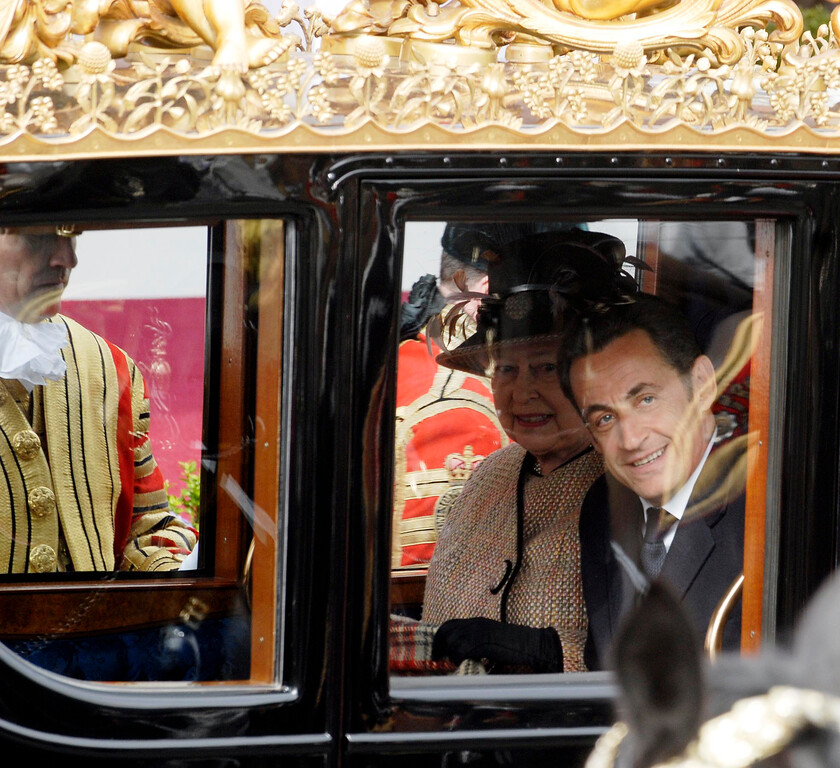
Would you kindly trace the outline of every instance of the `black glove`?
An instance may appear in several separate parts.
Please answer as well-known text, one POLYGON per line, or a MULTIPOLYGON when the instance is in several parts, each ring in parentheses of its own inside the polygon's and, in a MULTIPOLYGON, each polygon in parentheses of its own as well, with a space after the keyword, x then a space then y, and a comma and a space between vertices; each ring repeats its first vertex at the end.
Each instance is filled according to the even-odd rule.
POLYGON ((484 659, 501 664, 527 666, 535 672, 563 672, 563 653, 560 638, 553 628, 537 628, 503 623, 486 618, 450 619, 438 628, 433 640, 432 659, 447 657, 457 665, 466 659, 480 660, 484 659))

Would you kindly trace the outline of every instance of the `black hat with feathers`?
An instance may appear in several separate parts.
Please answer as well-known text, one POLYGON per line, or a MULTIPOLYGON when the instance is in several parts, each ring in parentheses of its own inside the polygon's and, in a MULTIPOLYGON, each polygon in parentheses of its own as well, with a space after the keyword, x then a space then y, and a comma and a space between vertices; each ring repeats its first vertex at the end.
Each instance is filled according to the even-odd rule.
POLYGON ((444 366, 484 376, 490 372, 493 353, 502 346, 551 339, 558 340, 571 317, 627 301, 637 290, 636 281, 623 269, 626 264, 645 269, 650 269, 635 257, 627 257, 624 243, 615 236, 576 228, 530 235, 508 243, 494 252, 484 251, 483 256, 488 262, 488 294, 474 294, 465 291, 449 298, 455 304, 441 319, 443 352, 437 356, 437 361, 444 366), (475 333, 459 346, 448 350, 446 340, 458 337, 458 324, 467 322, 466 307, 476 300, 480 300, 475 333))

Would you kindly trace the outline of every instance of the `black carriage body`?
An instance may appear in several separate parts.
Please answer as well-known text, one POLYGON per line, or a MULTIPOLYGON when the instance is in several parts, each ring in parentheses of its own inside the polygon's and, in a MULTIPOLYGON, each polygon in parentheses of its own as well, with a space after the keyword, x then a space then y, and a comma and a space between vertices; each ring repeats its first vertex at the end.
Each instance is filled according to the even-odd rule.
MULTIPOLYGON (((0 733, 4 754, 87 765, 330 766, 581 765, 598 735, 612 722, 613 685, 606 672, 567 677, 446 681, 389 680, 387 642, 396 356, 400 305, 400 257, 405 221, 506 217, 574 220, 613 216, 717 220, 772 219, 789 238, 777 253, 773 292, 775 353, 785 352, 770 407, 781 438, 768 483, 768 513, 764 613, 777 635, 783 635, 808 596, 838 562, 840 436, 840 248, 835 224, 840 218, 840 161, 796 154, 461 152, 396 154, 227 155, 5 164, 1 173, 0 219, 8 225, 80 221, 170 222, 218 219, 281 219, 287 224, 283 301, 284 374, 281 441, 286 464, 277 481, 288 542, 277 602, 282 630, 275 652, 284 659, 278 686, 149 687, 81 685, 36 669, 0 647, 0 733)), ((211 260, 208 299, 206 416, 219 418, 219 307, 211 260)))

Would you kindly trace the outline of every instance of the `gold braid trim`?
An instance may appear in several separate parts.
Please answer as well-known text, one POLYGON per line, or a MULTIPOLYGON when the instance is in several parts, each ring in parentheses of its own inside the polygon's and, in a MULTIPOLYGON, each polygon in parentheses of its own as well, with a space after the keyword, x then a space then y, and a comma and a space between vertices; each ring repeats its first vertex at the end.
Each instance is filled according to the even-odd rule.
MULTIPOLYGON (((817 691, 784 686, 770 688, 767 694, 740 700, 726 713, 708 721, 701 726, 697 739, 688 746, 683 754, 650 768, 745 768, 782 751, 805 729, 814 727, 840 732, 840 698, 817 691)), ((629 731, 626 724, 619 722, 600 737, 584 768, 611 768, 616 765, 621 743, 629 731)))
POLYGON ((66 324, 70 343, 62 352, 68 368, 63 380, 48 382, 44 387, 44 409, 49 458, 62 527, 75 570, 114 570, 114 513, 121 488, 117 447, 118 408, 119 396, 117 375, 110 350, 104 340, 68 318, 57 315, 51 322, 66 324))
POLYGON ((397 569, 401 566, 402 554, 402 543, 399 533, 402 520, 402 516, 406 500, 406 482, 405 482, 407 463, 406 453, 407 445, 413 436, 411 428, 403 428, 398 413, 395 441, 394 492, 392 515, 391 540, 391 569, 397 569))
POLYGON ((508 446, 509 440, 498 419, 492 399, 463 387, 468 377, 465 373, 439 366, 429 390, 409 404, 396 408, 394 502, 392 514, 392 533, 391 552, 392 568, 397 569, 401 567, 403 546, 407 544, 428 543, 436 542, 437 536, 433 521, 427 523, 426 534, 421 537, 403 534, 404 526, 402 515, 408 498, 426 498, 441 495, 449 486, 449 472, 444 468, 407 473, 406 450, 413 436, 412 428, 426 419, 457 409, 468 409, 486 416, 499 433, 501 447, 508 446), (434 481, 437 485, 422 492, 417 489, 425 481, 434 481))
MULTIPOLYGON (((35 436, 28 419, 17 404, 9 387, 18 382, 5 383, 0 380, 0 455, 5 477, 0 482, 0 536, 0 573, 21 573, 31 570, 29 566, 30 552, 36 547, 49 549, 55 556, 59 548, 59 526, 54 504, 36 502, 36 514, 30 507, 30 498, 41 499, 52 491, 50 471, 42 445, 35 450, 36 440, 31 439, 32 451, 16 451, 14 446, 21 443, 17 436, 35 436)), ((56 570, 54 566, 46 570, 56 570)))

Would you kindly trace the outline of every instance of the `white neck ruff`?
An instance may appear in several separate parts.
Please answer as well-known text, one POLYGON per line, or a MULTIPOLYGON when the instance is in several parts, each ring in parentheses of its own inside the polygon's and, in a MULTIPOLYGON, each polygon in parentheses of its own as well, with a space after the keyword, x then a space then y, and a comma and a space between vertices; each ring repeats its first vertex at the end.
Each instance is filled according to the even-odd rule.
POLYGON ((63 324, 44 321, 32 324, 22 323, 3 313, 0 313, 0 378, 17 379, 30 393, 35 386, 45 384, 47 380, 60 380, 66 373, 66 364, 60 352, 69 342, 66 329, 63 324))

